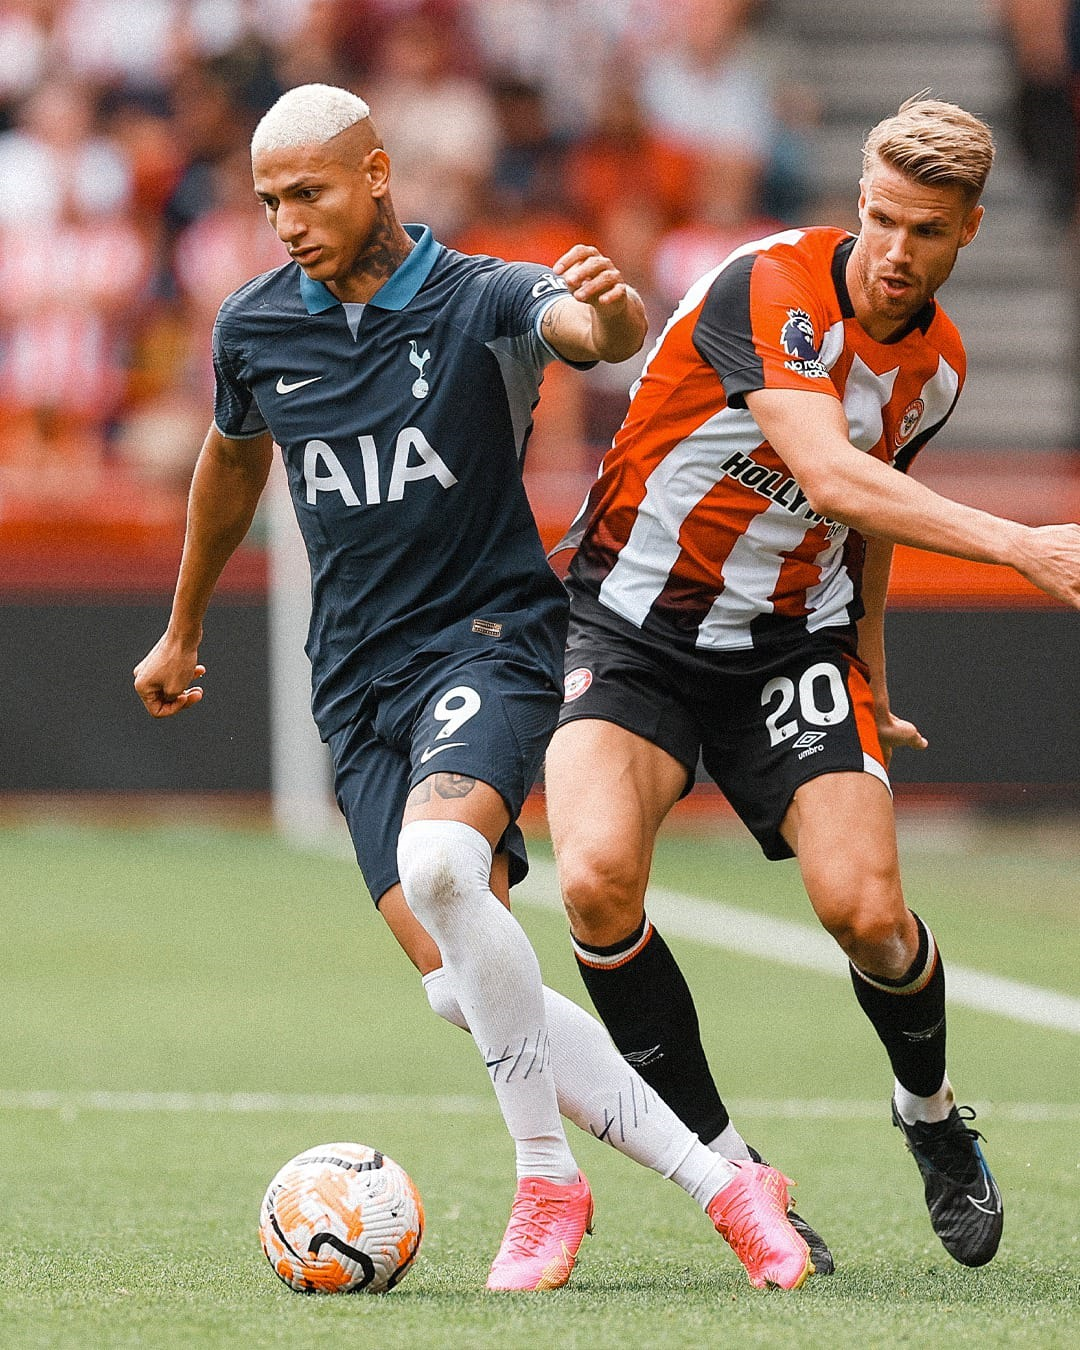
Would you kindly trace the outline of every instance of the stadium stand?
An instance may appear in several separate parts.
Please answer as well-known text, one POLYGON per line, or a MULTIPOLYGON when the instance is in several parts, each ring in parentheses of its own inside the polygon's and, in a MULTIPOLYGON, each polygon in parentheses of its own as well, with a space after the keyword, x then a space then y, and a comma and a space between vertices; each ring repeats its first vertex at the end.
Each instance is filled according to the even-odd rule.
MULTIPOLYGON (((188 480, 212 403, 209 329, 224 294, 285 256, 251 199, 247 144, 256 119, 284 87, 315 79, 344 84, 400 110, 385 124, 406 212, 437 219, 446 243, 548 262, 579 237, 606 247, 645 297, 655 333, 688 280, 733 245, 782 225, 819 221, 853 225, 859 145, 865 129, 909 93, 927 86, 988 116, 1001 131, 984 230, 949 282, 946 300, 968 343, 971 371, 964 399, 919 474, 960 498, 1026 519, 1075 518, 1078 484, 1075 222, 1043 165, 1025 160, 1012 120, 1025 105, 1025 17, 1071 11, 1074 113, 1080 2, 1061 0, 912 0, 886 9, 868 0, 507 0, 14 0, 0 6, 0 597, 4 659, 19 671, 6 696, 20 739, 2 788, 165 784, 187 774, 191 784, 227 787, 238 759, 208 700, 178 764, 175 743, 129 724, 122 665, 156 628, 175 574, 188 480), (55 664, 86 641, 98 655, 81 674, 109 708, 91 733, 78 717, 65 731, 42 706, 55 664), (438 140, 438 164, 424 172, 425 120, 444 131, 458 120, 476 151, 462 174, 453 136, 438 140), (670 91, 693 85, 695 100, 679 102, 670 91), (759 111, 750 127, 738 115, 751 102, 759 111)), ((633 362, 579 379, 550 374, 529 456, 530 489, 547 539, 559 537, 624 411, 633 362)), ((902 553, 893 586, 899 605, 1027 611, 1041 603, 993 569, 972 572, 902 553)), ((222 601, 244 610, 253 653, 265 644, 265 520, 223 578, 222 601)), ((261 673, 247 658, 221 675, 265 707, 261 673)), ((266 745, 242 766, 246 786, 266 781, 266 745)), ((1075 785, 1075 769, 1055 764, 1043 776, 1075 785)), ((1029 620, 1065 632, 1056 611, 1029 620)))

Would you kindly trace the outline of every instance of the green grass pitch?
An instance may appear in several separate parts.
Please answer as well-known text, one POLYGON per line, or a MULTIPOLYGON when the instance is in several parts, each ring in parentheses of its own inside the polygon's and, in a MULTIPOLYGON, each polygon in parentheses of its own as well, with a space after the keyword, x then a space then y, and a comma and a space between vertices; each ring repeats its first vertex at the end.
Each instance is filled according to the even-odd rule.
MULTIPOLYGON (((672 939, 696 994, 709 1053, 744 1134, 799 1182, 798 1206, 832 1244, 840 1269, 794 1294, 756 1292, 699 1210, 677 1189, 571 1129, 571 1141, 594 1186, 598 1216, 570 1287, 551 1295, 486 1296, 482 1285, 512 1197, 512 1154, 478 1055, 467 1037, 432 1018, 416 978, 371 910, 351 861, 295 853, 265 834, 213 828, 179 830, 29 825, 0 829, 0 862, 7 899, 0 955, 5 1031, 0 1080, 0 1345, 7 1347, 528 1347, 836 1347, 1073 1346, 1080 1343, 1080 1045, 1076 1036, 954 1006, 950 1016, 950 1068, 963 1099, 987 1105, 979 1121, 1006 1200, 1005 1237, 997 1261, 979 1272, 952 1264, 930 1231, 916 1170, 887 1119, 888 1065, 842 980, 672 939), (317 1298, 292 1295, 267 1266, 256 1241, 257 1204, 272 1173, 302 1147, 345 1138, 377 1145, 408 1168, 425 1198, 428 1228, 417 1264, 388 1297, 317 1298), (800 1113, 799 1101, 822 1103, 818 1117, 800 1113), (1024 1103, 1044 1106, 1041 1118, 1024 1119, 1024 1103)), ((932 923, 947 960, 1075 995, 1080 958, 1078 850, 982 828, 952 843, 905 831, 908 900, 932 923)), ((729 832, 670 836, 658 852, 655 882, 764 913, 809 920, 793 866, 760 862, 751 844, 729 832)), ((550 983, 583 1001, 560 914, 526 905, 518 909, 550 983)))

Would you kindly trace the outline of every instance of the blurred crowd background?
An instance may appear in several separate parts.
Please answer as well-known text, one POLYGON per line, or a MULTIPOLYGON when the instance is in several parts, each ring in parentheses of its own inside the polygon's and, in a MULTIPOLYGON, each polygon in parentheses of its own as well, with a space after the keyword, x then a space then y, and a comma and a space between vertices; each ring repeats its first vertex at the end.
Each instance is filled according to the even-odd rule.
MULTIPOLYGON (((856 224, 855 193, 831 199, 817 176, 811 136, 821 113, 821 92, 800 78, 799 47, 769 0, 0 0, 0 503, 33 500, 37 509, 106 492, 112 502, 181 501, 213 404, 208 335, 220 300, 248 277, 287 260, 252 194, 247 143, 257 119, 286 87, 313 80, 345 85, 368 99, 393 162, 393 196, 402 219, 428 222, 443 242, 470 251, 549 263, 580 239, 609 251, 644 296, 655 326, 694 279, 740 242, 790 223, 856 224)), ((1008 134, 1023 156, 1045 215, 1066 234, 1075 230, 1080 51, 1080 0, 985 0, 1011 73, 1008 134)), ((554 369, 545 385, 544 417, 530 451, 536 469, 582 470, 598 459, 622 416, 633 369, 601 367, 584 380, 554 369)))

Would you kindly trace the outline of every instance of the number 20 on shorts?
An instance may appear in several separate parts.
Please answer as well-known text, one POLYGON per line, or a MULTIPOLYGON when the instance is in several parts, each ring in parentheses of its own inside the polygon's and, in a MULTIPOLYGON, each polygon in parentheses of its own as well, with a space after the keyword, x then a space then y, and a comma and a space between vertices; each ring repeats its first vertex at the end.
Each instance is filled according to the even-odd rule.
POLYGON ((849 715, 850 703, 842 674, 833 663, 821 662, 808 667, 802 674, 797 683, 787 676, 778 676, 766 683, 761 694, 761 707, 768 708, 775 701, 765 720, 771 746, 776 746, 796 735, 799 730, 798 716, 781 722, 798 701, 798 711, 804 722, 813 727, 825 727, 839 724, 849 715), (827 699, 825 706, 819 703, 819 690, 827 699))

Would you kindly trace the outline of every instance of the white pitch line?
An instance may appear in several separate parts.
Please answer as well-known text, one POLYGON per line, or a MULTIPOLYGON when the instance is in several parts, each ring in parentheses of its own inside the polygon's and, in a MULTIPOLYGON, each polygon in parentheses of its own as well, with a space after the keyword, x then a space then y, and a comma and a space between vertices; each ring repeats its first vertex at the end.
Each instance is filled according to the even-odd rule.
MULTIPOLYGON (((156 1113, 209 1115, 290 1114, 310 1115, 335 1114, 366 1116, 378 1113, 436 1113, 466 1115, 496 1114, 495 1102, 487 1096, 432 1096, 380 1094, 306 1094, 88 1090, 80 1091, 0 1089, 0 1111, 41 1111, 73 1116, 81 1112, 128 1114, 156 1113)), ((880 1100, 804 1099, 747 1099, 731 1103, 737 1116, 772 1119, 881 1120, 884 1109, 880 1100)), ((980 1117, 1027 1123, 1080 1123, 1080 1103, 974 1103, 980 1117)))
POLYGON ((369 1114, 392 1111, 464 1115, 481 1113, 494 1105, 487 1097, 459 1095, 324 1094, 234 1093, 175 1091, 133 1091, 91 1090, 77 1091, 0 1089, 0 1110, 89 1111, 126 1113, 259 1114, 369 1114))
MULTIPOLYGON (((664 888, 649 886, 646 910, 662 931, 703 944, 802 969, 849 979, 847 961, 834 940, 820 928, 764 915, 664 888)), ((963 1006, 1040 1027, 1080 1035, 1080 999, 1068 995, 958 965, 949 960, 946 967, 948 999, 952 1005, 963 1006)), ((514 900, 549 909, 562 909, 554 867, 543 861, 532 863, 529 877, 514 890, 514 900)))

